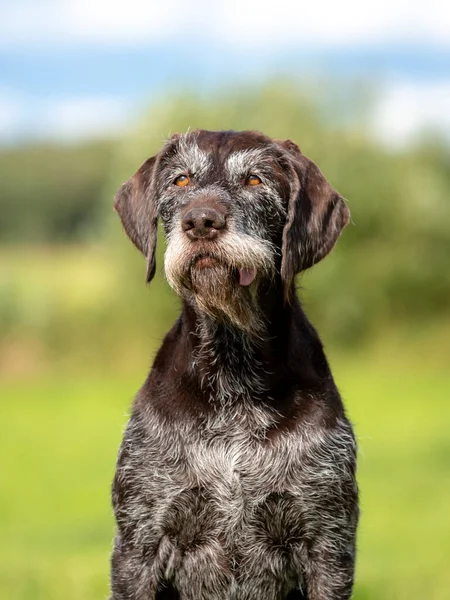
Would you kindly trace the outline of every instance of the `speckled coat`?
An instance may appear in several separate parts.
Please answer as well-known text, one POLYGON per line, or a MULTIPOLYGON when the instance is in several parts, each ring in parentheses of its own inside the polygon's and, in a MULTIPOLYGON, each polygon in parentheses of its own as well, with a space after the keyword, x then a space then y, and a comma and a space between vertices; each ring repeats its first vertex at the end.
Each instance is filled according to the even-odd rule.
POLYGON ((112 560, 112 600, 180 599, 185 600, 348 600, 351 595, 354 573, 356 525, 358 517, 355 440, 318 337, 295 297, 293 276, 328 254, 349 217, 343 199, 330 187, 314 164, 303 156, 293 142, 278 142, 254 132, 198 132, 172 138, 119 192, 115 204, 128 235, 148 259, 148 280, 153 276, 156 218, 161 217, 169 240, 165 268, 169 281, 184 300, 181 315, 163 342, 148 377, 137 396, 119 455, 112 495, 118 530, 112 560), (188 240, 179 226, 187 209, 199 201, 223 213, 227 227, 206 240, 202 236, 188 240), (171 188, 180 172, 190 179, 190 190, 177 190, 171 188), (239 285, 242 270, 256 274, 250 285, 239 285), (244 182, 255 172, 260 182, 253 192, 244 182), (206 255, 213 263, 206 268, 196 267, 196 260, 206 255))

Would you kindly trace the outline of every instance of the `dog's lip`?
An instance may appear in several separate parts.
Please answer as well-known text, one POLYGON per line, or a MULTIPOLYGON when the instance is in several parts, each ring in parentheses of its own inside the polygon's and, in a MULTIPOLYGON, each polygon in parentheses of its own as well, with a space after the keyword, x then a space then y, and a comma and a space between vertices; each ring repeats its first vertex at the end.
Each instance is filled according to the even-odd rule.
POLYGON ((210 255, 202 255, 197 257, 196 257, 193 263, 193 266, 203 268, 212 267, 218 264, 218 259, 210 255))
POLYGON ((210 253, 204 252, 194 255, 191 261, 191 267, 195 267, 212 266, 216 265, 221 262, 217 257, 210 253))
MULTIPOLYGON (((219 258, 210 253, 199 253, 193 257, 190 268, 212 268, 220 264, 223 264, 219 258)), ((246 267, 238 268, 234 267, 232 270, 239 284, 244 287, 251 285, 256 277, 257 273, 256 268, 244 268, 246 267)))

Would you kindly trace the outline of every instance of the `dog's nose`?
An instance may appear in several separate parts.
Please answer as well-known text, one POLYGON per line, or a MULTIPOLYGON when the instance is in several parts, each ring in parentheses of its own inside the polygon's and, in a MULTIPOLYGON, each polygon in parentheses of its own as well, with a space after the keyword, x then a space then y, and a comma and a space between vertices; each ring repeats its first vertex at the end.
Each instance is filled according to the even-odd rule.
POLYGON ((212 238, 216 236, 219 230, 224 229, 226 222, 225 216, 216 209, 208 207, 193 207, 186 212, 182 219, 182 229, 191 239, 206 238, 212 238))

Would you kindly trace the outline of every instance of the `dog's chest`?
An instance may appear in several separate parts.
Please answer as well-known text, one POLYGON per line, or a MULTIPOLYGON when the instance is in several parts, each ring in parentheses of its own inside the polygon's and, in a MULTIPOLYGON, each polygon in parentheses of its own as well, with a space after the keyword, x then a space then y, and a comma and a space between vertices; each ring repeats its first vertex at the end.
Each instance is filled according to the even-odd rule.
POLYGON ((165 522, 169 527, 171 535, 188 548, 214 539, 233 549, 261 546, 265 549, 269 546, 278 546, 293 537, 300 537, 303 506, 309 502, 301 483, 302 476, 300 439, 294 435, 280 434, 274 439, 268 439, 266 433, 267 424, 260 414, 258 418, 237 418, 211 424, 202 433, 184 440, 182 454, 173 473, 168 473, 168 478, 171 482, 171 498, 166 505, 165 522))
POLYGON ((323 430, 318 424, 302 422, 289 431, 278 430, 266 413, 243 411, 202 422, 170 424, 163 422, 153 413, 142 428, 139 419, 132 418, 126 433, 116 476, 115 497, 116 514, 124 526, 124 535, 137 546, 147 548, 165 564, 167 557, 172 568, 207 557, 225 568, 239 580, 252 579, 257 569, 269 569, 277 580, 289 583, 293 565, 304 562, 306 540, 316 538, 332 522, 345 524, 345 511, 342 505, 342 497, 353 489, 354 440, 348 423, 344 421, 333 430, 323 430))

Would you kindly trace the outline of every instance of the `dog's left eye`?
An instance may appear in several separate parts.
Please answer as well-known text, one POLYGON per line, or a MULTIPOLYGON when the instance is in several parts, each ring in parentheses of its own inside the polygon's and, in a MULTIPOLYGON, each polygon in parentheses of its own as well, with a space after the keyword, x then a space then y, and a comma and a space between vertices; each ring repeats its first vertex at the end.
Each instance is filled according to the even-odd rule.
POLYGON ((253 186, 260 185, 262 182, 260 178, 258 176, 254 175, 249 175, 249 176, 246 181, 247 185, 253 186))
POLYGON ((189 178, 185 175, 180 175, 174 180, 174 184, 179 187, 183 187, 189 184, 189 178))

